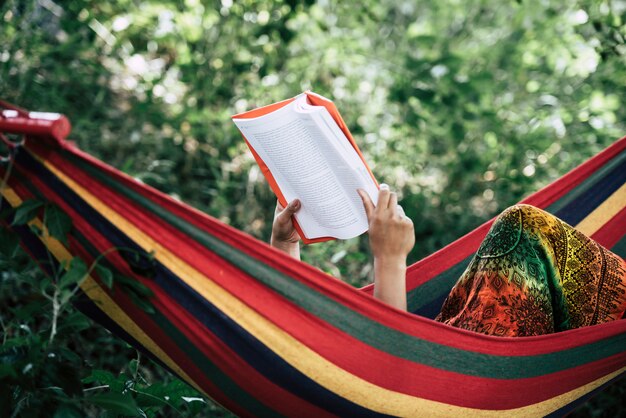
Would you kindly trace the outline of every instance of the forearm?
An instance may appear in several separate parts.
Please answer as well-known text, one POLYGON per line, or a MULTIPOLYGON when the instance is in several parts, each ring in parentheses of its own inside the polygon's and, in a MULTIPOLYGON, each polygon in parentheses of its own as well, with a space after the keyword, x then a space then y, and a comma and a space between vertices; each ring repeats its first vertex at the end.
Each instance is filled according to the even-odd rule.
POLYGON ((301 260, 300 253, 300 247, 299 242, 291 243, 292 242, 277 241, 272 237, 270 241, 270 245, 284 252, 297 260, 301 260))
POLYGON ((382 257, 375 257, 374 262, 374 275, 375 279, 374 292, 374 297, 392 306, 405 311, 407 310, 406 291, 406 259, 401 257, 386 258, 382 257))

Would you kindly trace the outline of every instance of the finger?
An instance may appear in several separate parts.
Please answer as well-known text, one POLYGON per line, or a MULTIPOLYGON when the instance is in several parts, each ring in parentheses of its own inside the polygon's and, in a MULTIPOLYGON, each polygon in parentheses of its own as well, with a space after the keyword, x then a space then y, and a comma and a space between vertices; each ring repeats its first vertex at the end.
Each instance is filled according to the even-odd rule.
POLYGON ((401 205, 398 204, 396 207, 397 212, 401 217, 405 217, 406 216, 404 210, 401 205))
POLYGON ((290 220, 293 215, 300 209, 301 205, 299 199, 295 199, 287 205, 282 212, 278 215, 278 219, 282 222, 286 222, 290 220))
POLYGON ((388 186, 384 183, 380 185, 380 189, 379 193, 378 200, 376 207, 376 211, 381 211, 387 209, 391 193, 388 186))
POLYGON ((397 195, 395 192, 391 192, 388 204, 388 208, 392 209, 395 212, 398 205, 397 202, 398 202, 397 195))
POLYGON ((275 209, 274 217, 276 218, 284 209, 284 207, 282 206, 278 200, 277 201, 275 209))
POLYGON ((283 213, 285 209, 285 207, 279 202, 281 201, 277 200, 276 205, 274 216, 275 219, 278 219, 282 212, 283 213))
POLYGON ((370 219, 375 209, 374 205, 369 195, 365 191, 361 189, 357 189, 357 191, 361 198, 363 202, 365 210, 368 220, 370 219))

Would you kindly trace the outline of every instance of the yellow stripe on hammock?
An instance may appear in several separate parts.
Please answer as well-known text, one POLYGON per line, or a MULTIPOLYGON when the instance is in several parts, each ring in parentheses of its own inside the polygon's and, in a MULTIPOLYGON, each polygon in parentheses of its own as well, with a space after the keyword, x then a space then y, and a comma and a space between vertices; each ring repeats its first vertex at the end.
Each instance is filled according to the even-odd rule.
POLYGON ((612 194, 609 197, 584 219, 576 225, 576 229, 588 236, 592 235, 596 232, 609 220, 619 213, 626 205, 626 184, 624 184, 612 194))

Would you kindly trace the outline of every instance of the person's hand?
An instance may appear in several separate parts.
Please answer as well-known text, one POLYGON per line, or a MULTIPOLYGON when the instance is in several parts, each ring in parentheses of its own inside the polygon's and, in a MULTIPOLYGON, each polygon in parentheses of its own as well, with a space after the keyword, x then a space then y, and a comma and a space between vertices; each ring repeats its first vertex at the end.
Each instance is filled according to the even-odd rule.
POLYGON ((394 259, 398 259, 405 260, 415 243, 415 239, 413 225, 412 221, 404 213, 402 207, 398 205, 396 193, 389 190, 388 186, 382 184, 381 186, 376 207, 367 193, 359 188, 358 193, 363 201, 369 224, 369 240, 372 253, 375 258, 394 259))
POLYGON ((369 224, 369 238, 371 250, 374 257, 374 297, 396 308, 406 311, 407 307, 406 296, 406 257, 413 247, 415 240, 412 220, 405 216, 403 209, 397 203, 397 195, 389 190, 386 185, 381 185, 377 205, 375 206, 367 193, 359 188, 358 192, 363 201, 369 224))
POLYGON ((275 247, 280 250, 285 252, 298 259, 300 258, 299 249, 299 243, 300 237, 293 224, 292 216, 300 209, 302 203, 297 199, 292 200, 285 209, 278 201, 276 206, 272 228, 272 233, 270 242, 271 246, 275 247))

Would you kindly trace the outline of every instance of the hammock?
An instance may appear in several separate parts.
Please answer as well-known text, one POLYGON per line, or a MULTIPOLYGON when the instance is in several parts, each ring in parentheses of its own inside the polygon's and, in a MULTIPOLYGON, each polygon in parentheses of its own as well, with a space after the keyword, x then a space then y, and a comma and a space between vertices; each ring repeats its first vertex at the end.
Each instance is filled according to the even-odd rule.
MULTIPOLYGON (((61 263, 77 255, 88 263, 114 246, 154 255, 137 260, 121 251, 108 251, 103 264, 117 274, 130 277, 148 287, 154 294, 140 305, 116 284, 112 292, 96 274, 84 281, 78 307, 92 318, 148 354, 186 382, 240 416, 288 416, 311 417, 342 416, 442 416, 563 415, 626 373, 626 319, 539 337, 502 338, 467 332, 431 320, 488 230, 491 221, 409 268, 407 284, 410 314, 393 309, 371 297, 372 287, 356 289, 306 264, 297 261, 259 241, 129 177, 74 147, 57 133, 26 136, 25 144, 14 149, 12 170, 1 198, 14 207, 33 197, 56 204, 72 218, 73 226, 67 246, 53 238, 39 238, 26 226, 11 227, 34 258, 45 259, 47 250, 61 263)), ((624 257, 626 253, 626 136, 560 179, 523 201, 550 211, 624 257)), ((32 132, 10 124, 0 117, 0 131, 32 132)))

